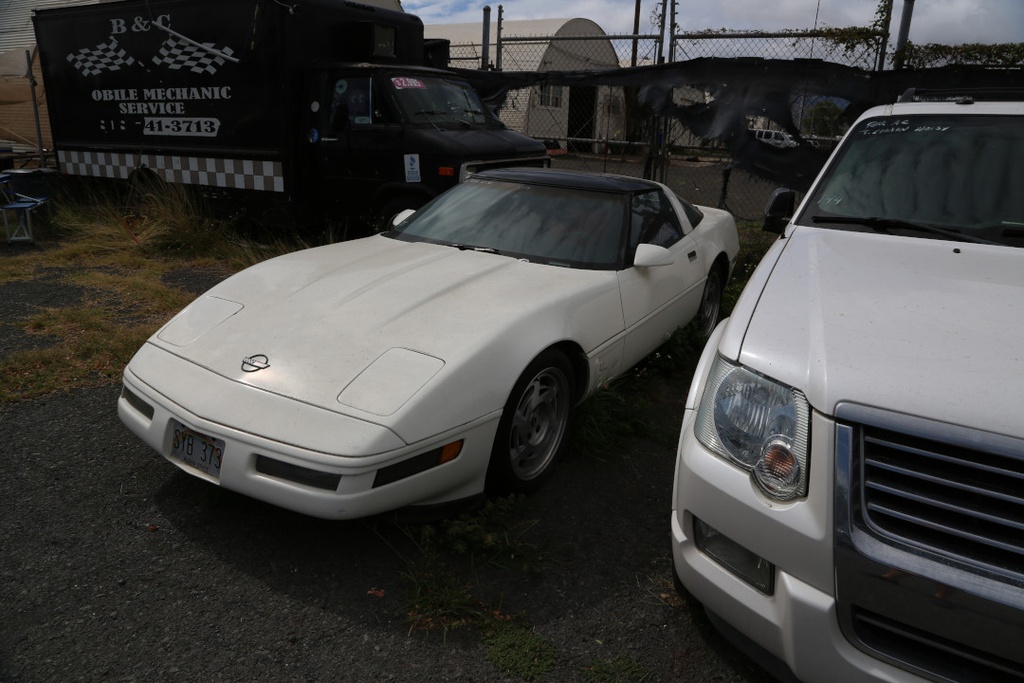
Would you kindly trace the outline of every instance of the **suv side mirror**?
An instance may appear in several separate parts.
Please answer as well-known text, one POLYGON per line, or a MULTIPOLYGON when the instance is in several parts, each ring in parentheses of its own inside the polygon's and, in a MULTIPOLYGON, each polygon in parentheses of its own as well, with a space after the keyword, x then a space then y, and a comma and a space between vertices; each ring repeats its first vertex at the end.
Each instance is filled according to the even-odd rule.
POLYGON ((778 188, 773 192, 768 201, 765 211, 763 229, 771 233, 781 234, 794 214, 796 205, 796 191, 785 188, 778 188))

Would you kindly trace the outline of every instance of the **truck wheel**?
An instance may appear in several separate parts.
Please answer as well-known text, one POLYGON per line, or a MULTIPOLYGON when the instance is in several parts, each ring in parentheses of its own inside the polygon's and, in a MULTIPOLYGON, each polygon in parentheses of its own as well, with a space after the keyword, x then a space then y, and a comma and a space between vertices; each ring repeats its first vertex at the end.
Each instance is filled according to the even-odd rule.
POLYGON ((505 405, 497 430, 487 474, 487 489, 493 493, 528 493, 536 490, 550 474, 553 464, 565 447, 574 403, 574 384, 571 366, 563 353, 552 349, 540 354, 526 369, 515 384, 505 405))

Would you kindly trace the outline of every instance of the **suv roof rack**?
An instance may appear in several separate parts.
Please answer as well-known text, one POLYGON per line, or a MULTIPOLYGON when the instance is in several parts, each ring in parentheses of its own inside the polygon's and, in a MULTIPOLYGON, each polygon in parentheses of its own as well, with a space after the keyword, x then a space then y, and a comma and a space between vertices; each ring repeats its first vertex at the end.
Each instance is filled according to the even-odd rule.
POLYGON ((996 87, 969 89, 939 89, 909 88, 897 99, 897 103, 914 102, 954 102, 964 104, 969 104, 978 101, 996 101, 1000 102, 1013 101, 1024 101, 1024 87, 996 87))

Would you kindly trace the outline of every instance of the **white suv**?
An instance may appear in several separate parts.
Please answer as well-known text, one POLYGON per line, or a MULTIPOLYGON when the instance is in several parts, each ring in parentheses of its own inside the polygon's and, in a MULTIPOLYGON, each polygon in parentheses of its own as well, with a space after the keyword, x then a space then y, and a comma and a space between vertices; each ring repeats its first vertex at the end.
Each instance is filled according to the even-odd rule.
POLYGON ((750 129, 754 135, 755 139, 769 145, 780 148, 790 148, 797 147, 798 143, 787 133, 783 131, 764 129, 750 129))
POLYGON ((765 228, 781 233, 747 284, 729 319, 718 326, 704 351, 688 396, 678 451, 671 520, 675 569, 680 581, 728 635, 778 675, 806 681, 1024 681, 1024 102, 960 101, 910 102, 870 109, 857 120, 797 208, 793 191, 779 190, 769 204, 765 228))

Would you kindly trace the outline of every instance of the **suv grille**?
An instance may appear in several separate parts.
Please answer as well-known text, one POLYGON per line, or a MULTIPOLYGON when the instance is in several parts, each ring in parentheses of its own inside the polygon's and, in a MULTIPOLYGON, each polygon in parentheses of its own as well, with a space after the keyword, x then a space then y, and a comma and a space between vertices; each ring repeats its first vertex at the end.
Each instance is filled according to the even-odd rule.
POLYGON ((861 483, 864 521, 878 534, 997 574, 1016 582, 1024 577, 1024 453, 996 453, 927 440, 909 435, 866 426, 862 432, 861 483))
POLYGON ((1018 683, 1024 680, 1024 673, 1016 663, 954 641, 947 640, 891 619, 859 609, 854 608, 852 615, 855 632, 862 642, 897 659, 905 664, 927 671, 934 672, 944 678, 962 681, 984 681, 988 683, 1018 683))

